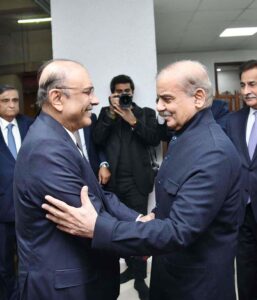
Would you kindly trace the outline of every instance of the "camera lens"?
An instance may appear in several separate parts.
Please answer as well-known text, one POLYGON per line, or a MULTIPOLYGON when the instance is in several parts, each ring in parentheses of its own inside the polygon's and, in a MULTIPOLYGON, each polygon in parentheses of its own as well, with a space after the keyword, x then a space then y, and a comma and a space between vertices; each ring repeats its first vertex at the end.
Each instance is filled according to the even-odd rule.
POLYGON ((119 103, 122 108, 129 108, 131 106, 132 102, 132 96, 128 94, 121 94, 119 98, 119 103))

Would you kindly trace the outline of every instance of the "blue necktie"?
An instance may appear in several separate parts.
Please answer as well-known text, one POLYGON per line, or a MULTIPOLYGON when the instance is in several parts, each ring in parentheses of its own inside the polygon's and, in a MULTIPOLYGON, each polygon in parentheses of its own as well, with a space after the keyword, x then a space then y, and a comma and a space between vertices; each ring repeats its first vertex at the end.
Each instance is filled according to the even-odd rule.
POLYGON ((12 131, 12 127, 15 125, 11 123, 9 123, 7 127, 8 131, 7 136, 7 140, 9 149, 15 159, 17 158, 17 150, 14 137, 12 131))

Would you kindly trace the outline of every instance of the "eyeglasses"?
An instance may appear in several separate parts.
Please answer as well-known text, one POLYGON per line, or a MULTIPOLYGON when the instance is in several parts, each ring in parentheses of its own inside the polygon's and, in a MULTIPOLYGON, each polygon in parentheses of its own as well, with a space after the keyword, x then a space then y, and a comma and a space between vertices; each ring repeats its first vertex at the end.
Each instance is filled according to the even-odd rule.
POLYGON ((54 87, 57 89, 62 89, 75 90, 79 90, 79 92, 88 96, 92 96, 94 93, 94 87, 90 86, 92 87, 85 88, 81 90, 80 88, 74 87, 58 86, 60 87, 54 87))

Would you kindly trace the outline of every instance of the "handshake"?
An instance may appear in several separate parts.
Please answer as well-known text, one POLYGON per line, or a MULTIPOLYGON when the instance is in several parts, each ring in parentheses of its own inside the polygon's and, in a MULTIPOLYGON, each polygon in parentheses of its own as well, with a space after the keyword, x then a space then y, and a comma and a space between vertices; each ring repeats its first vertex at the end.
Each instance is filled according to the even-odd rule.
MULTIPOLYGON (((44 198, 49 202, 43 204, 42 208, 47 211, 46 218, 57 224, 57 228, 63 231, 72 235, 89 238, 93 238, 96 221, 98 215, 88 196, 88 187, 84 186, 81 191, 81 200, 82 206, 77 208, 69 205, 64 202, 53 197, 48 195, 44 198)), ((154 212, 144 216, 140 216, 137 220, 139 222, 147 222, 153 220, 155 216, 154 212)))

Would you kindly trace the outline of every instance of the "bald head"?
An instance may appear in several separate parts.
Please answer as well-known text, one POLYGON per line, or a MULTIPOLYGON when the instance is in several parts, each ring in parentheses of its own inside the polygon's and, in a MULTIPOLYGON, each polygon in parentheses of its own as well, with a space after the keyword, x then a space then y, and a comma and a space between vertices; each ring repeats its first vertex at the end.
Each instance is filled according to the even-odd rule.
POLYGON ((190 96, 193 95, 198 88, 202 88, 206 94, 206 103, 205 107, 211 106, 212 102, 213 95, 212 86, 205 66, 200 63, 196 61, 186 60, 182 60, 184 61, 179 61, 172 64, 168 66, 161 70, 157 77, 157 81, 158 81, 164 78, 172 82, 176 81, 179 86, 181 86, 182 90, 190 96))
MULTIPOLYGON (((48 95, 49 90, 55 88, 63 86, 69 80, 76 76, 76 72, 81 69, 87 72, 83 65, 77 62, 72 60, 60 59, 56 59, 47 62, 40 68, 38 73, 39 81, 39 86, 37 98, 37 105, 41 108, 43 104, 47 101, 48 95)), ((69 97, 69 91, 67 90, 63 92, 69 97)))

